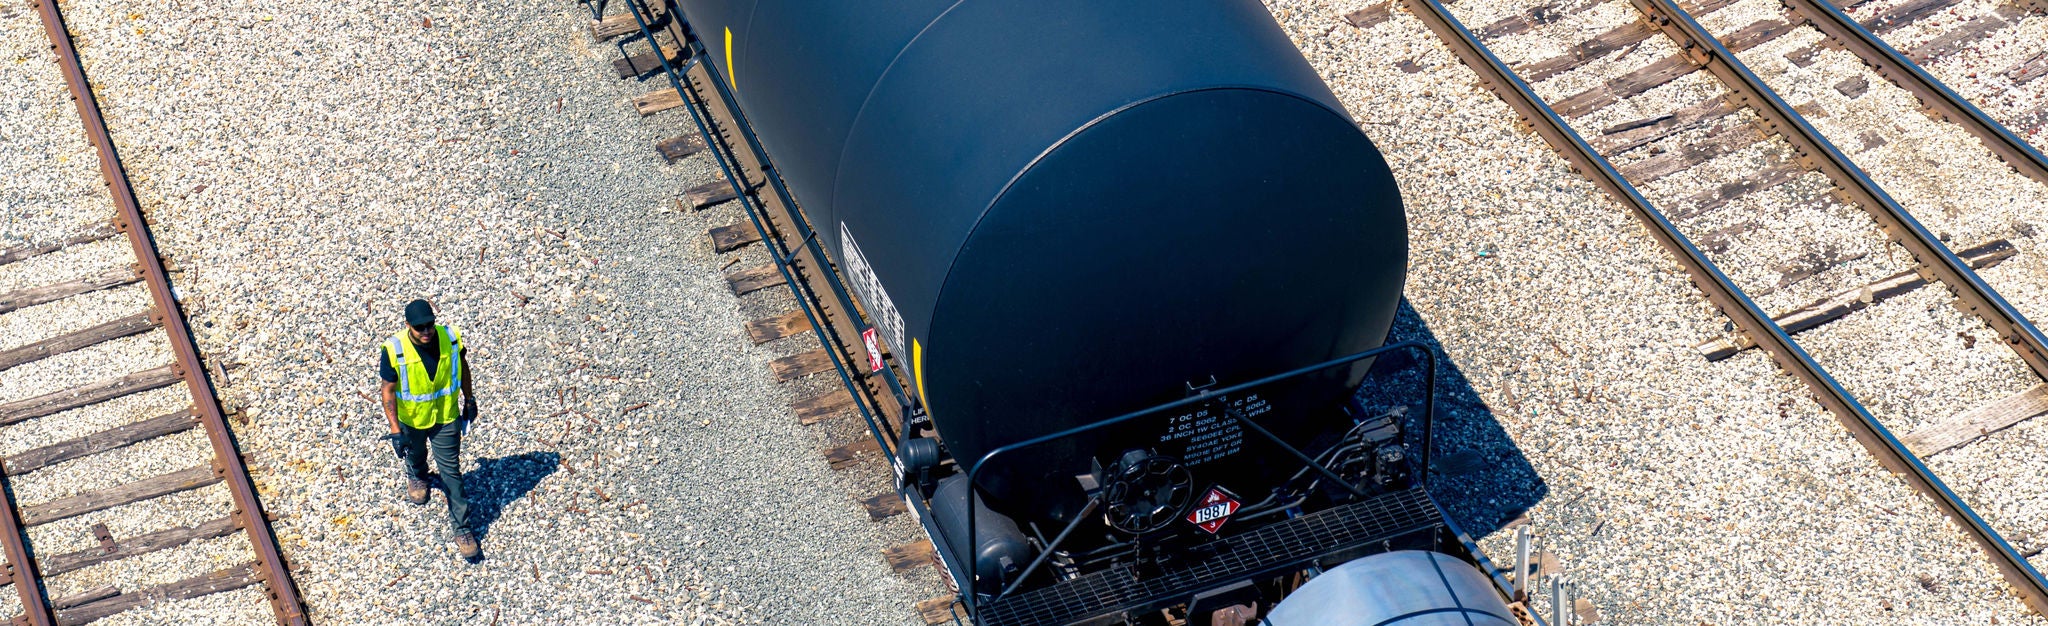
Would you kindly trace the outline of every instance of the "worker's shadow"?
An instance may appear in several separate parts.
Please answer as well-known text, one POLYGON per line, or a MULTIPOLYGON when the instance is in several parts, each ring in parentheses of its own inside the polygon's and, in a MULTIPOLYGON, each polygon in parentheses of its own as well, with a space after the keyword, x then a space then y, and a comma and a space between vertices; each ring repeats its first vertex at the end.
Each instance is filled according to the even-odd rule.
POLYGON ((506 505, 532 491, 543 479, 556 471, 560 464, 560 454, 553 452, 530 452, 513 456, 494 458, 479 458, 475 469, 465 473, 463 481, 471 505, 470 516, 473 529, 479 539, 487 535, 491 526, 498 518, 506 505))

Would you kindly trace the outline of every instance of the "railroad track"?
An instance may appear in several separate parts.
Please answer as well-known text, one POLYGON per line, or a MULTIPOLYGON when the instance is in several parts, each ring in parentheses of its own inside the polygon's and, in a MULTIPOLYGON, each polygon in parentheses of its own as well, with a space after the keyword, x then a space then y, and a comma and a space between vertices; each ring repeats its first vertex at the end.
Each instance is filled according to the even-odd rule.
MULTIPOLYGON (((878 343, 862 339, 871 326, 835 264, 831 261, 742 116, 731 93, 696 60, 708 52, 671 1, 622 0, 623 10, 607 15, 608 0, 583 0, 592 11, 591 34, 598 41, 617 40, 620 57, 611 64, 620 79, 662 77, 669 86, 636 98, 633 105, 643 117, 680 108, 688 112, 697 131, 656 143, 655 151, 671 161, 707 152, 718 167, 720 178, 682 191, 678 208, 694 211, 734 202, 741 207, 744 219, 706 232, 716 252, 733 254, 724 269, 728 285, 737 297, 769 290, 787 290, 790 299, 772 298, 783 310, 745 324, 744 333, 755 346, 784 341, 817 345, 770 361, 771 376, 810 394, 790 405, 793 418, 848 440, 819 452, 834 470, 896 466, 896 443, 905 429, 930 429, 930 422, 912 410, 899 359, 878 343)), ((898 495, 886 469, 859 473, 873 493, 858 496, 872 519, 882 520, 909 512, 911 505, 898 495)), ((885 548, 880 556, 896 573, 910 575, 928 567, 943 580, 933 544, 927 539, 885 548)), ((951 594, 916 602, 915 609, 928 624, 957 623, 962 613, 951 594)))
MULTIPOLYGON (((52 366, 46 360, 141 336, 168 346, 153 356, 162 364, 24 398, 0 398, 0 426, 16 441, 38 440, 37 432, 70 430, 64 420, 117 418, 111 428, 16 452, 0 460, 8 492, 0 500, 0 547, 4 547, 8 579, 22 607, 13 622, 38 625, 87 623, 141 607, 261 585, 278 623, 305 624, 308 618, 227 421, 230 414, 218 399, 169 281, 170 273, 152 241, 148 223, 115 150, 57 2, 42 0, 39 13, 89 141, 93 145, 114 206, 109 222, 63 239, 0 251, 0 266, 128 241, 134 264, 110 266, 84 278, 0 293, 0 315, 35 316, 48 314, 36 308, 105 290, 146 289, 148 307, 138 311, 83 311, 112 321, 0 350, 0 377, 52 366), (141 555, 178 550, 196 542, 223 540, 238 533, 249 541, 249 561, 166 583, 126 585, 99 567, 141 555), (20 485, 35 481, 44 492, 57 482, 90 482, 134 472, 111 461, 117 451, 195 435, 212 454, 204 458, 152 459, 185 469, 87 490, 53 489, 71 495, 33 502, 19 502, 20 485), (205 498, 179 495, 206 489, 224 490, 228 506, 208 522, 146 529, 168 510, 189 514, 192 507, 209 506, 205 498), (163 414, 131 415, 134 396, 155 393, 174 402, 180 386, 191 399, 184 408, 163 414), (36 550, 45 541, 55 546, 97 544, 77 551, 36 550), (103 583, 70 593, 56 594, 52 590, 81 587, 67 578, 103 583), (58 537, 51 533, 88 533, 89 537, 58 537)), ((108 369, 91 354, 63 361, 66 368, 90 371, 108 369)))
MULTIPOLYGON (((2015 170, 2039 182, 2048 183, 2048 157, 2024 138, 2048 126, 2048 106, 2031 112, 2016 130, 2010 129, 1955 92, 1923 68, 1959 53, 1974 42, 1992 36, 1997 30, 2009 28, 2030 10, 2048 14, 2048 0, 2016 0, 1998 5, 1996 9, 1934 39, 1901 51, 1880 38, 1879 32, 1894 32, 1918 17, 1959 4, 1959 0, 1915 0, 1877 12, 1860 22, 1844 11, 1872 1, 1860 0, 1839 7, 1826 0, 1785 0, 1788 9, 1885 78, 1914 95, 1930 113, 1962 127, 2015 170)), ((2048 44, 2030 58, 1995 74, 2017 87, 2048 74, 2048 44)), ((1812 63, 1814 54, 1802 48, 1787 55, 1794 63, 1812 63)))
MULTIPOLYGON (((1579 44, 1564 54, 1510 65, 1488 48, 1483 39, 1519 34, 1598 2, 1564 0, 1470 30, 1437 0, 1401 0, 1419 18, 1541 137, 1579 171, 1629 209, 1690 274, 1693 282, 1731 322, 1732 336, 1699 346, 1710 360, 1757 347, 1804 384, 1882 464, 1930 499, 1978 544, 2030 609, 2048 614, 2048 581, 2020 553, 1922 460, 2044 411, 2042 386, 1900 436, 1845 388, 1795 339, 1793 334, 1857 314, 1877 303, 1936 283, 1953 293, 1958 307, 1989 327, 2036 376, 2048 377, 2048 352, 2041 333, 1974 272, 2019 253, 2006 241, 1987 241, 1954 250, 1923 226, 1734 55, 1785 35, 1810 20, 1852 52, 1921 98, 1925 107, 1960 125, 2021 173, 2048 182, 2039 153, 1893 51, 1877 41, 1822 0, 1787 0, 1792 19, 1763 19, 1717 39, 1693 17, 1734 4, 1729 0, 1702 0, 1690 12, 1671 0, 1630 0, 1640 18, 1579 44), (1771 219, 1793 220, 1767 212, 1745 217, 1738 212, 1766 208, 1784 211, 1795 201, 1818 206, 1810 223, 1839 226, 1857 208, 1869 217, 1861 230, 1831 238, 1837 249, 1772 254, 1750 236, 1771 219), (1700 191, 1655 202, 1640 187, 1739 152, 1766 164, 1700 191), (1548 101, 1531 86, 1633 52, 1661 36, 1673 52, 1645 66, 1604 65, 1618 76, 1575 80, 1588 88, 1548 101), (1888 257, 1895 245, 1911 259, 1900 272, 1866 261, 1861 272, 1839 270, 1870 255, 1851 244, 1857 238, 1879 241, 1888 257), (1589 141, 1570 122, 1602 119, 1598 112, 1625 102, 1638 109, 1633 119, 1607 114, 1608 125, 1589 141), (1811 294, 1821 297, 1774 315, 1760 301, 1783 303, 1811 294), (1716 93, 1694 103, 1670 106, 1670 93, 1716 93), (1659 98, 1638 97, 1683 80, 1692 82, 1659 98), (1754 195, 1775 193, 1776 202, 1756 201, 1754 195)), ((1392 7, 1383 3, 1345 16, 1355 26, 1366 27, 1386 18, 1392 7)))
MULTIPOLYGON (((1905 37, 1910 27, 1927 23, 1945 12, 1961 12, 1962 0, 1910 0, 1877 10, 1871 0, 1852 0, 1833 5, 1825 0, 1791 0, 1787 6, 1809 19, 1837 45, 1841 45, 1893 81, 1922 98, 1934 112, 1965 127, 1990 142, 1971 118, 1998 119, 2019 138, 2035 137, 2035 158, 2038 162, 2040 141, 2048 141, 2048 104, 2014 104, 1996 107, 2005 111, 2004 115, 1987 115, 1980 111, 1956 112, 1929 95, 1933 74, 1922 67, 1939 71, 1960 57, 1988 52, 1980 49, 2003 40, 2016 42, 2017 54, 2001 55, 2011 58, 1990 64, 1987 71, 1955 69, 1942 72, 1976 93, 1991 94, 2008 91, 2048 89, 2048 41, 2022 28, 2023 21, 2048 17, 2048 0, 2003 0, 1964 18, 1951 28, 1932 27, 1917 36, 1905 37), (1851 17, 1850 12, 1863 14, 1862 18, 1851 17)), ((1794 63, 1810 63, 1813 55, 1802 48, 1794 63)), ((2015 167, 2040 181, 2040 173, 2016 163, 2015 167)), ((1992 148, 2011 163, 2012 157, 1996 145, 1992 148)))

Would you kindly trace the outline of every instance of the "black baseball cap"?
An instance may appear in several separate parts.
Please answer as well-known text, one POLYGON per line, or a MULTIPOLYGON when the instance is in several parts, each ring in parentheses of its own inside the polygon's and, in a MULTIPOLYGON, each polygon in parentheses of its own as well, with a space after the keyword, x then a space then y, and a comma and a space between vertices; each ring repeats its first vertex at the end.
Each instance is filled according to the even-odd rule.
POLYGON ((435 320, 434 314, 430 304, 426 300, 416 299, 407 304, 405 308, 405 318, 408 325, 417 327, 432 325, 435 320))

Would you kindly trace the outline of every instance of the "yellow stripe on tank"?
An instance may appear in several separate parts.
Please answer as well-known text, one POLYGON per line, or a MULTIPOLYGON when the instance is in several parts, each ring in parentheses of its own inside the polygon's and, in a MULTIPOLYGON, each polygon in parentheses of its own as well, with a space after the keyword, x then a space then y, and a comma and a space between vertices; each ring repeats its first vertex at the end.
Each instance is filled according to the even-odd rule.
POLYGON ((926 414, 930 416, 931 412, 928 399, 925 393, 924 384, 923 350, 921 344, 917 339, 913 338, 913 367, 916 387, 919 398, 925 405, 926 414))
POLYGON ((733 63, 733 37, 729 27, 724 29, 724 49, 728 82, 735 91, 737 90, 736 79, 733 63))

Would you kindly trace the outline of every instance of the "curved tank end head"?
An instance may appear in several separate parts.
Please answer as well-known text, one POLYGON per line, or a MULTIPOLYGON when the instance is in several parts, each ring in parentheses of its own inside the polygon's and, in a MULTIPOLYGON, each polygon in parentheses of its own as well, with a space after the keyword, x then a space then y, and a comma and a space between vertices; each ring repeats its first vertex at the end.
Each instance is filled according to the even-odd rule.
MULTIPOLYGON (((1185 397, 1190 385, 1243 382, 1380 345, 1391 326, 1406 274, 1407 239, 1400 193, 1382 156, 1347 117, 1307 98, 1266 90, 1229 88, 1192 91, 1157 98, 1105 117, 1048 150, 991 205, 953 263, 922 346, 931 415, 955 456, 969 462, 996 447, 1185 397)), ((1161 423, 1144 419, 1127 430, 1065 440, 1019 456, 1024 475, 994 464, 979 476, 980 483, 1008 512, 1045 510, 1053 505, 1027 501, 1046 484, 1070 484, 1094 456, 1106 462, 1140 442, 1162 442, 1161 423)), ((1274 411, 1261 419, 1282 436, 1301 443, 1329 426, 1305 417, 1334 407, 1358 380, 1334 371, 1258 397, 1274 411)), ((1177 438, 1173 448, 1157 450, 1211 470, 1256 483, 1262 442, 1250 441, 1240 450, 1221 443, 1202 456, 1179 451, 1191 441, 1177 438)))

